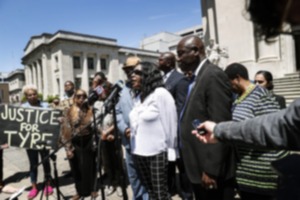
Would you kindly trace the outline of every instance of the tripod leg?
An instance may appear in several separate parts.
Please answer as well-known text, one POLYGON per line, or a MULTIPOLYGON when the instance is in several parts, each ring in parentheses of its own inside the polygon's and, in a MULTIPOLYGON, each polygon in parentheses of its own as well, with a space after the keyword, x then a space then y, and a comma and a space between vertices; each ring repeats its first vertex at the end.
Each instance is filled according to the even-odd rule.
POLYGON ((57 196, 57 200, 60 200, 60 196, 64 197, 63 198, 63 199, 67 199, 66 198, 61 192, 59 188, 59 182, 57 169, 56 160, 56 155, 53 154, 50 158, 52 159, 53 163, 54 176, 54 180, 52 179, 51 179, 54 185, 55 185, 57 196))
POLYGON ((43 183, 42 190, 40 197, 40 200, 42 200, 44 192, 44 189, 46 185, 46 180, 47 182, 46 178, 43 183))

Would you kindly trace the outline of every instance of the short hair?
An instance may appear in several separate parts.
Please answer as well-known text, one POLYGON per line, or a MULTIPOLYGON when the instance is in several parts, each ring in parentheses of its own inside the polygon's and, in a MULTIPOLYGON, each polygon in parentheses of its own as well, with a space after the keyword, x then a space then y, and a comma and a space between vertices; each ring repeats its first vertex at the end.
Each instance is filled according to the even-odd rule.
POLYGON ((102 72, 96 72, 94 75, 94 77, 99 76, 104 80, 107 80, 106 75, 102 72))
POLYGON ((32 84, 27 84, 29 85, 25 85, 22 89, 22 93, 26 96, 26 95, 28 91, 28 90, 32 90, 36 92, 37 94, 38 91, 36 90, 38 90, 36 86, 32 84))
POLYGON ((160 87, 164 87, 163 80, 160 70, 159 71, 155 63, 149 62, 142 62, 140 63, 142 70, 142 75, 141 79, 142 79, 141 85, 142 83, 141 94, 143 98, 145 98, 150 94, 157 88, 160 87))
POLYGON ((65 84, 70 83, 74 88, 75 84, 70 80, 66 80, 68 81, 65 81, 64 85, 67 85, 65 84))
POLYGON ((229 65, 228 65, 225 70, 225 72, 230 80, 232 80, 238 77, 239 76, 244 79, 247 80, 249 80, 248 72, 247 68, 243 65, 239 63, 234 63, 229 65))
POLYGON ((265 70, 261 70, 257 72, 256 75, 260 74, 264 76, 264 77, 267 82, 267 87, 265 87, 269 90, 272 90, 274 88, 273 81, 273 77, 271 73, 271 72, 265 70))

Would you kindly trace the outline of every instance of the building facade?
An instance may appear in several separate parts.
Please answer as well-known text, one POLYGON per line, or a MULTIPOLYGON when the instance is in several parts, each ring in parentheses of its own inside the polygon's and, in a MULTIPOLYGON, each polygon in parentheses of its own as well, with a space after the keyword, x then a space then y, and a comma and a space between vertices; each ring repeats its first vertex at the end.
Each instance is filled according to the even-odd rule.
POLYGON ((10 103, 20 103, 21 100, 23 96, 22 91, 22 89, 25 84, 25 79, 24 70, 22 69, 16 69, 7 75, 6 80, 9 86, 9 95, 10 103))
POLYGON ((9 87, 7 82, 1 82, 0 85, 0 104, 5 103, 9 103, 9 87))
POLYGON ((274 39, 273 43, 268 44, 263 40, 257 38, 254 25, 249 19, 248 13, 245 10, 245 1, 237 0, 201 0, 203 33, 205 42, 212 39, 222 48, 226 49, 228 57, 222 61, 222 65, 225 66, 233 62, 238 62, 243 64, 248 68, 250 77, 253 78, 254 74, 259 70, 267 70, 273 73, 275 78, 281 77, 287 74, 296 72, 297 70, 295 58, 295 43, 292 37, 282 35, 274 39))
POLYGON ((88 91, 92 81, 93 76, 96 72, 101 71, 107 75, 108 80, 114 83, 115 82, 120 79, 124 79, 125 76, 122 70, 122 66, 128 56, 133 55, 137 55, 143 60, 156 62, 159 55, 158 53, 151 51, 120 46, 117 44, 117 40, 113 39, 64 31, 59 31, 53 34, 44 33, 38 36, 31 37, 24 50, 24 56, 21 60, 25 70, 26 84, 33 84, 37 86, 38 92, 43 94, 44 98, 51 95, 52 96, 58 95, 62 98, 64 91, 64 82, 70 80, 74 82, 77 88, 81 88, 88 91))
POLYGON ((142 49, 154 51, 159 52, 165 52, 170 51, 174 53, 176 53, 177 44, 181 39, 183 37, 191 35, 195 35, 201 38, 203 37, 203 33, 201 24, 196 26, 190 27, 179 31, 174 33, 166 32, 162 32, 155 34, 155 35, 144 38, 140 43, 140 48, 142 49))

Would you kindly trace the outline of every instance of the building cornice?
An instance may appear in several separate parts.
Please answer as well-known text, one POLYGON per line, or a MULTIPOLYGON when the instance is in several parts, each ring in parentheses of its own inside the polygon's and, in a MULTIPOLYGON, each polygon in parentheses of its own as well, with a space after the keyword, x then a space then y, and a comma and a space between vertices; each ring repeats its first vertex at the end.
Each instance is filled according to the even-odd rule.
MULTIPOLYGON (((47 38, 49 40, 40 44, 31 51, 22 57, 22 64, 26 64, 26 59, 35 53, 40 51, 41 48, 48 47, 56 42, 61 41, 69 41, 78 43, 93 44, 111 47, 117 48, 119 52, 128 53, 138 54, 152 56, 158 56, 159 54, 153 51, 148 50, 144 50, 136 48, 126 47, 117 45, 117 40, 113 39, 95 36, 84 34, 75 33, 66 31, 57 31, 56 33, 51 36, 53 37, 47 38)), ((49 34, 45 33, 40 36, 33 36, 29 42, 34 38, 50 37, 49 36, 49 34)), ((28 44, 24 50, 28 49, 28 44)))

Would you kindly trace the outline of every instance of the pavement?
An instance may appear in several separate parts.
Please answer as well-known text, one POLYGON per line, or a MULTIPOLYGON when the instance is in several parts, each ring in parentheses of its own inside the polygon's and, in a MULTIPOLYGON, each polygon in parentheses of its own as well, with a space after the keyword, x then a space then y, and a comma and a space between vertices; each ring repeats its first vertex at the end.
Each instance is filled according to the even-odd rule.
MULTIPOLYGON (((29 164, 28 158, 25 149, 11 147, 4 150, 3 157, 4 164, 3 168, 4 178, 5 185, 17 188, 21 188, 25 187, 24 192, 17 198, 20 200, 27 200, 27 196, 31 186, 30 179, 28 176, 29 164)), ((76 192, 74 185, 73 178, 69 176, 65 176, 70 170, 68 161, 65 160, 65 153, 64 149, 61 149, 56 153, 57 157, 57 167, 59 183, 59 189, 62 195, 60 195, 60 199, 70 199, 76 192)), ((57 192, 54 188, 54 193, 47 198, 45 196, 41 196, 41 189, 38 195, 35 199, 45 199, 54 200, 58 199, 57 192)), ((39 188, 42 188, 43 182, 43 170, 42 166, 38 166, 38 184, 39 188)), ((118 197, 115 191, 111 196, 105 197, 105 199, 110 200, 120 200, 124 197, 118 197)), ((10 199, 11 194, 0 193, 0 200, 10 199)), ((132 191, 129 185, 127 188, 128 199, 131 200, 132 198, 132 191)), ((51 160, 51 165, 52 177, 54 177, 53 162, 51 160)), ((101 200, 101 194, 99 189, 97 200, 101 200)), ((171 199, 176 200, 181 199, 176 195, 171 199)), ((89 196, 84 199, 91 199, 89 196)))

